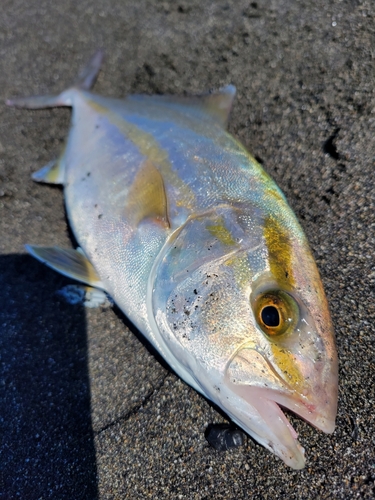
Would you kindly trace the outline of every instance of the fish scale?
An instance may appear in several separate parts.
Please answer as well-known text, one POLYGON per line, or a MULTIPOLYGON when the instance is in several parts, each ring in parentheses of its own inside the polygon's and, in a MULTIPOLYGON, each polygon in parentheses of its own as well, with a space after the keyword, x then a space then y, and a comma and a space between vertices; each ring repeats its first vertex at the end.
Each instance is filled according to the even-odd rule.
POLYGON ((337 408, 337 358, 330 315, 318 271, 302 229, 282 193, 270 177, 240 143, 225 130, 236 90, 230 85, 213 93, 192 97, 154 96, 130 96, 122 100, 102 97, 89 92, 101 67, 102 53, 97 52, 75 84, 59 95, 12 99, 7 105, 32 108, 72 106, 72 127, 62 155, 32 176, 36 181, 63 185, 68 218, 80 248, 75 250, 27 245, 28 251, 39 260, 69 277, 107 292, 180 377, 226 412, 228 416, 251 436, 295 470, 305 466, 304 450, 298 441, 297 434, 280 408, 287 407, 325 433, 333 433, 337 408))

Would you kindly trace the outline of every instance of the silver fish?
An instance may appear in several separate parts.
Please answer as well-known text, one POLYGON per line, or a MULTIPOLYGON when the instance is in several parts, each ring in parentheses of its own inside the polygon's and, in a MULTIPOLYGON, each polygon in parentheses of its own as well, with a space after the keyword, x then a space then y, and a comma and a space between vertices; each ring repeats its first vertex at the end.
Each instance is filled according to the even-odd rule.
POLYGON ((197 97, 147 96, 132 95, 123 100, 102 97, 89 92, 101 65, 102 54, 98 51, 73 86, 58 95, 12 99, 7 105, 30 108, 69 106, 73 108, 71 129, 62 156, 33 175, 35 181, 63 184, 68 219, 80 246, 78 250, 27 246, 32 255, 63 274, 107 292, 182 379, 225 411, 233 421, 292 468, 299 469, 305 465, 304 450, 297 440, 297 434, 278 405, 288 408, 324 432, 333 433, 337 406, 337 360, 332 325, 320 277, 303 231, 279 188, 241 144, 225 130, 236 89, 230 85, 216 92, 197 97))

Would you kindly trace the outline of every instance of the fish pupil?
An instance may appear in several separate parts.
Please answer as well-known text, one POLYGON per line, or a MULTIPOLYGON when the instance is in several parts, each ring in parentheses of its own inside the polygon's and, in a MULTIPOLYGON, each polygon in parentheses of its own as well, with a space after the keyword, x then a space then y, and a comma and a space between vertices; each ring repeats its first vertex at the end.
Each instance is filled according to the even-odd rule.
POLYGON ((278 327, 280 323, 280 317, 278 309, 274 306, 267 306, 262 309, 261 314, 261 318, 265 326, 270 327, 278 327))

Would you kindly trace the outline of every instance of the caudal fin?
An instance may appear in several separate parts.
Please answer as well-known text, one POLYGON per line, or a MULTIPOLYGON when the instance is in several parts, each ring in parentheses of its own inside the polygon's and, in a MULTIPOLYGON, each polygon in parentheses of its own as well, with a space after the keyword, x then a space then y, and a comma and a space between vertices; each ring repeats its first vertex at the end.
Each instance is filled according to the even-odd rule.
POLYGON ((94 84, 99 73, 104 57, 104 51, 99 48, 94 54, 79 75, 73 86, 75 88, 82 90, 90 90, 94 84))
MULTIPOLYGON (((55 107, 66 106, 71 106, 71 100, 70 102, 69 92, 64 91, 58 95, 33 96, 22 98, 23 97, 6 100, 6 105, 19 108, 24 108, 35 109, 55 107)), ((80 73, 77 79, 70 88, 73 88, 83 90, 89 90, 93 85, 97 77, 104 58, 104 53, 102 50, 98 50, 91 58, 86 66, 80 73)))

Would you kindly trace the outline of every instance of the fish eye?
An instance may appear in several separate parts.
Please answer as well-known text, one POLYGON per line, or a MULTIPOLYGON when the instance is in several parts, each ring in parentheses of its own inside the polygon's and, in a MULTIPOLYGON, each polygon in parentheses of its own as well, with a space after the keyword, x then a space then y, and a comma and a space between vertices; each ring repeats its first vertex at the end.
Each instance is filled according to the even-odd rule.
POLYGON ((289 294, 281 290, 271 290, 260 294, 256 299, 254 305, 254 313, 259 326, 266 335, 270 337, 279 336, 293 331, 299 319, 299 308, 294 298, 289 294))

